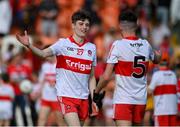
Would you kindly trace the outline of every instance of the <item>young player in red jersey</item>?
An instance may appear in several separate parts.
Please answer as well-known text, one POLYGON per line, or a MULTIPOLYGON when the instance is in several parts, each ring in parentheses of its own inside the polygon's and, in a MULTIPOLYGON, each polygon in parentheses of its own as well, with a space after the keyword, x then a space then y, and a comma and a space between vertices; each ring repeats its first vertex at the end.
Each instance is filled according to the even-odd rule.
POLYGON ((120 27, 122 36, 122 40, 116 40, 113 44, 111 48, 107 62, 107 65, 104 73, 101 77, 95 90, 94 95, 94 103, 98 99, 97 95, 100 91, 106 85, 108 80, 109 80, 114 68, 116 79, 116 83, 113 100, 113 104, 114 114, 113 118, 117 126, 122 126, 141 125, 145 110, 147 94, 146 85, 146 75, 148 67, 149 60, 151 60, 155 63, 158 63, 161 55, 157 52, 154 52, 151 47, 147 40, 140 39, 136 36, 135 31, 137 27, 137 18, 134 13, 130 11, 126 11, 121 13, 120 20, 120 27))
MULTIPOLYGON (((55 55, 57 59, 56 72, 56 85, 55 85, 57 93, 59 104, 61 108, 61 111, 68 126, 74 126, 72 125, 78 126, 83 125, 84 120, 88 117, 88 96, 90 91, 92 98, 93 96, 93 91, 95 88, 96 83, 94 75, 94 66, 96 66, 96 46, 85 39, 87 34, 90 27, 90 22, 91 20, 89 15, 84 11, 77 11, 72 16, 72 23, 73 35, 68 38, 61 38, 51 46, 43 50, 41 50, 35 47, 29 42, 29 38, 25 30, 25 36, 17 35, 17 39, 24 45, 30 49, 34 53, 41 57, 45 58, 51 56, 55 55)), ((95 103, 92 104, 97 107, 95 103)))

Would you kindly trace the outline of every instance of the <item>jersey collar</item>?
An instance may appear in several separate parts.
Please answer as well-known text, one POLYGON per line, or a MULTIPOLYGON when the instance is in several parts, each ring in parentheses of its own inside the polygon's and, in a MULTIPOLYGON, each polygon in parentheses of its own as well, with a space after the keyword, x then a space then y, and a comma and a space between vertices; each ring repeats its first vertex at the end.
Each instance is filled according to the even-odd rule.
POLYGON ((74 43, 80 47, 81 47, 86 43, 89 41, 86 39, 84 39, 84 42, 80 44, 76 42, 72 36, 70 36, 69 39, 72 43, 74 43))
POLYGON ((138 37, 134 36, 128 36, 123 39, 134 40, 138 40, 138 37))
POLYGON ((159 67, 159 70, 164 71, 166 71, 170 69, 167 67, 159 67))

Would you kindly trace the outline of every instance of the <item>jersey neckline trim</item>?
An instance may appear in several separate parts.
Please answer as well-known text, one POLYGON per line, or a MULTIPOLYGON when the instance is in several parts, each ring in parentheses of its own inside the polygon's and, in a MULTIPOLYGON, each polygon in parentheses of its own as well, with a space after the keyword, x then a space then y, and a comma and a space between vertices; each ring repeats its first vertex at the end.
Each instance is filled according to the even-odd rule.
POLYGON ((167 67, 159 67, 159 70, 162 71, 166 71, 171 70, 167 67))
POLYGON ((138 37, 134 36, 128 36, 123 39, 132 40, 138 40, 138 37))
POLYGON ((83 40, 85 41, 81 44, 77 43, 71 35, 68 39, 73 43, 74 43, 80 47, 81 47, 89 41, 86 39, 83 40))

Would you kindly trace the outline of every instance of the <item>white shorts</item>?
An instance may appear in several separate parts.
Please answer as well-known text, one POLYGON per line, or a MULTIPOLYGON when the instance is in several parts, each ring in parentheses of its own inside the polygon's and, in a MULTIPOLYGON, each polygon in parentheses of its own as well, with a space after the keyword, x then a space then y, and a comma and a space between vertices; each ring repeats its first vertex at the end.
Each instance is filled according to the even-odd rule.
POLYGON ((7 120, 12 118, 12 103, 10 102, 0 102, 0 120, 7 120))

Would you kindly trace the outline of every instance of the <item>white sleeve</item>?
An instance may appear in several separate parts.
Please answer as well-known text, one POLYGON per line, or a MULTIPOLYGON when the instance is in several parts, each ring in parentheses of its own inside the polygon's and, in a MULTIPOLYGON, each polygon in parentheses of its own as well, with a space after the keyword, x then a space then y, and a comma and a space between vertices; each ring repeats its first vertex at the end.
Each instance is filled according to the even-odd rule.
POLYGON ((114 42, 112 45, 107 59, 107 63, 118 63, 118 59, 119 55, 118 57, 119 52, 117 46, 117 42, 114 42))
POLYGON ((51 44, 50 48, 52 51, 55 56, 56 54, 56 56, 61 54, 61 50, 63 46, 63 39, 60 39, 52 45, 51 44))
POLYGON ((152 76, 151 83, 150 81, 149 89, 154 90, 158 82, 158 77, 156 71, 152 76))

